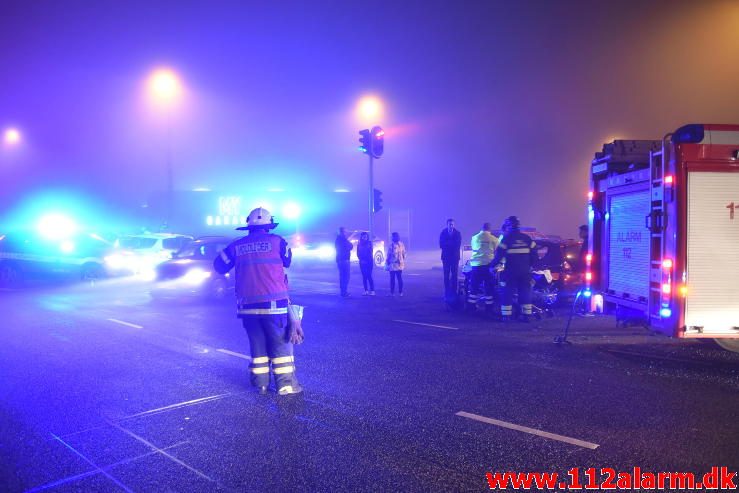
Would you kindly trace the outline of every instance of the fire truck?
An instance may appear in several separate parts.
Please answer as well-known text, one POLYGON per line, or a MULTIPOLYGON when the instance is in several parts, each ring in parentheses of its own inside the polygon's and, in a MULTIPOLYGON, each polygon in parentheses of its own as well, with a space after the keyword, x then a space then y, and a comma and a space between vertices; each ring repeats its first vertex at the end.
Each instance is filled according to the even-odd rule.
POLYGON ((585 296, 602 295, 604 312, 615 314, 619 320, 640 319, 654 330, 678 338, 712 338, 724 348, 739 352, 739 125, 715 124, 690 124, 679 128, 660 140, 618 140, 605 144, 592 161, 588 198, 589 236, 585 272, 585 296))

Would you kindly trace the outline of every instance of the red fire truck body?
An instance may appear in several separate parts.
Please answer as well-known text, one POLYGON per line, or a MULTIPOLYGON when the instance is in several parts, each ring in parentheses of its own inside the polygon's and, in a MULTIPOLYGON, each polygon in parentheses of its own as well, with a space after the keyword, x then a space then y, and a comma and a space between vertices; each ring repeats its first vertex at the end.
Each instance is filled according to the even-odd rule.
POLYGON ((586 293, 602 293, 605 310, 623 318, 643 318, 653 329, 675 337, 694 338, 739 339, 739 125, 695 124, 682 127, 660 140, 616 141, 605 145, 592 162, 589 198, 589 253, 586 264, 586 293))

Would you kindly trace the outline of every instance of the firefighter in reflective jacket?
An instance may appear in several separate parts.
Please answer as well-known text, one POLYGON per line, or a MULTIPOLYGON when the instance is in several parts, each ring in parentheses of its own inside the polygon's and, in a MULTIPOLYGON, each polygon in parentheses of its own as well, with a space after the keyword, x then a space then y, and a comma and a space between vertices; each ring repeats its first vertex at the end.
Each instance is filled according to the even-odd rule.
POLYGON ((472 237, 471 242, 471 247, 473 251, 470 261, 471 270, 471 284, 467 301, 473 309, 479 300, 484 301, 487 309, 493 306, 493 279, 490 273, 490 265, 493 259, 498 244, 498 240, 491 232, 491 224, 486 222, 479 233, 472 237))
POLYGON ((520 231, 520 222, 516 216, 510 216, 505 221, 502 228, 503 234, 495 253, 495 257, 492 264, 497 267, 504 259, 505 263, 504 269, 500 273, 500 284, 502 293, 501 314, 504 320, 510 320, 513 312, 512 302, 514 293, 518 293, 518 300, 522 321, 527 322, 532 312, 531 298, 532 300, 531 268, 537 257, 536 244, 529 236, 520 231))
POLYGON ((283 238, 269 232, 277 226, 268 210, 258 207, 248 215, 247 226, 236 229, 249 231, 248 236, 240 238, 228 245, 214 261, 214 269, 223 275, 235 267, 235 288, 238 314, 248 335, 251 352, 251 384, 259 389, 260 394, 266 394, 270 381, 270 365, 278 395, 296 394, 302 391, 295 374, 293 347, 289 340, 288 319, 288 287, 284 268, 290 266, 292 254, 283 238))

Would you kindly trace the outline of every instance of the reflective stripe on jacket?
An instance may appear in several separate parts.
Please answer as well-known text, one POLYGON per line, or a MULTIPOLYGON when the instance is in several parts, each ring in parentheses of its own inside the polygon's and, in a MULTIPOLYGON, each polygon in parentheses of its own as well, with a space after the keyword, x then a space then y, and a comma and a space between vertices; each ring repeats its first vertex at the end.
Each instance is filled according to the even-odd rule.
POLYGON ((509 275, 528 275, 533 264, 537 260, 536 244, 529 236, 517 230, 513 230, 503 235, 495 253, 495 263, 505 260, 505 272, 509 275))

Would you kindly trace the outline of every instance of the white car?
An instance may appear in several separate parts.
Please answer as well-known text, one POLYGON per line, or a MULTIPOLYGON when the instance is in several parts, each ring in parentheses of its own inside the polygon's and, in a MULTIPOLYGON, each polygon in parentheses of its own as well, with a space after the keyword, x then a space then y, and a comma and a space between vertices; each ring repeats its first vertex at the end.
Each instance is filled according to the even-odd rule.
MULTIPOLYGON (((383 266, 385 259, 385 245, 384 241, 375 237, 373 241, 373 258, 376 266, 383 266)), ((361 234, 367 231, 361 231, 357 230, 350 233, 348 237, 349 240, 354 246, 353 252, 351 257, 352 261, 358 261, 356 254, 357 247, 361 234)))
POLYGON ((141 274, 146 276, 154 274, 154 270, 159 263, 171 258, 174 253, 194 239, 190 236, 168 233, 149 233, 137 235, 123 236, 116 240, 114 252, 105 257, 106 267, 111 274, 141 274))

